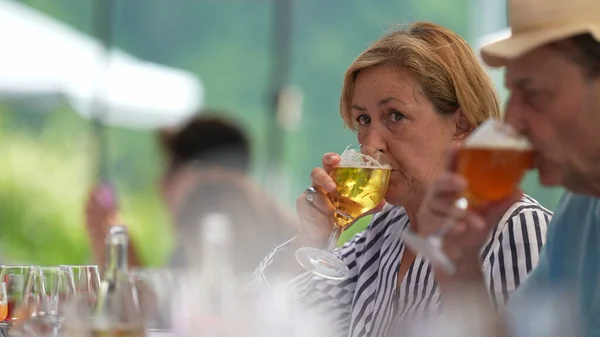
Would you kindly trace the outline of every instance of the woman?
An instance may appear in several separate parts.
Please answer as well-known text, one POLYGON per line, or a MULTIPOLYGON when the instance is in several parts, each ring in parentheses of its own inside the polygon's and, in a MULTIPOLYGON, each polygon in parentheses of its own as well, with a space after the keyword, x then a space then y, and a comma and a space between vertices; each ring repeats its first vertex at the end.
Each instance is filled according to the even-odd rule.
MULTIPOLYGON (((500 116, 499 102, 492 82, 478 63, 475 55, 462 38, 445 28, 429 23, 416 23, 404 30, 391 32, 376 42, 354 60, 345 75, 341 99, 341 114, 345 124, 356 132, 359 143, 376 149, 387 155, 391 163, 392 171, 385 203, 371 211, 376 213, 368 228, 335 252, 350 269, 350 278, 344 281, 326 280, 303 271, 294 260, 294 252, 298 247, 307 246, 322 248, 331 229, 332 206, 323 192, 335 191, 335 185, 327 173, 341 160, 338 155, 330 153, 323 156, 323 168, 315 168, 311 174, 315 194, 310 189, 298 198, 297 205, 302 225, 296 237, 278 248, 264 260, 257 271, 257 281, 268 283, 276 279, 292 279, 287 285, 292 287, 298 300, 305 307, 327 315, 328 325, 344 336, 383 336, 394 321, 405 322, 411 319, 439 314, 440 296, 429 262, 407 249, 401 240, 402 233, 409 229, 420 234, 420 227, 416 219, 427 185, 443 171, 446 152, 460 143, 483 121, 500 116)), ((518 195, 503 211, 481 252, 481 261, 490 296, 501 306, 536 263, 551 213, 527 196, 518 195), (515 240, 515 231, 541 234, 529 236, 529 240, 515 240)))
MULTIPOLYGON (((171 267, 194 263, 186 258, 183 245, 196 247, 192 241, 198 237, 194 234, 201 218, 210 212, 219 212, 228 215, 234 226, 233 240, 235 248, 234 262, 237 270, 244 274, 250 273, 265 255, 278 243, 291 237, 298 226, 292 216, 260 190, 247 175, 251 160, 250 142, 242 128, 231 121, 218 117, 221 113, 208 111, 204 111, 198 116, 193 118, 176 130, 160 130, 159 135, 159 143, 167 164, 160 181, 161 193, 169 215, 177 233, 177 249, 173 252, 170 262, 171 267)), ((91 240, 95 260, 100 266, 104 266, 104 239, 110 226, 115 224, 118 210, 110 189, 104 186, 92 191, 88 200, 86 210, 87 229, 91 240)), ((129 266, 141 266, 132 242, 129 254, 129 266)))

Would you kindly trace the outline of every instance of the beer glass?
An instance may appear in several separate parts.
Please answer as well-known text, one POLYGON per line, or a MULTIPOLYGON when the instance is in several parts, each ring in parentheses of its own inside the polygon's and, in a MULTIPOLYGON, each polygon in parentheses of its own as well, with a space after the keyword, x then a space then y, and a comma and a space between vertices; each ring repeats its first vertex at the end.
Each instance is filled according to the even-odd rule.
MULTIPOLYGON (((468 209, 475 210, 508 197, 517 190, 524 175, 532 167, 533 155, 532 146, 525 138, 520 136, 508 125, 491 118, 473 132, 462 147, 456 153, 454 169, 467 180, 468 186, 462 197, 455 202, 456 207, 464 210, 468 209)), ((442 238, 454 224, 456 219, 450 218, 445 225, 436 232, 426 237, 421 237, 407 230, 403 235, 404 243, 416 253, 420 253, 429 260, 432 264, 440 267, 450 274, 455 273, 455 266, 441 250, 442 238)))
POLYGON ((325 250, 309 247, 303 247, 297 250, 296 257, 299 263, 305 268, 322 277, 335 280, 343 280, 348 277, 349 271, 346 265, 337 257, 333 253, 341 232, 349 227, 357 218, 376 207, 383 199, 386 193, 391 171, 391 167, 387 163, 387 157, 379 152, 374 152, 370 155, 364 154, 366 149, 362 148, 358 152, 350 146, 342 153, 340 164, 332 170, 330 174, 337 186, 336 192, 327 195, 334 207, 334 228, 327 242, 325 250))

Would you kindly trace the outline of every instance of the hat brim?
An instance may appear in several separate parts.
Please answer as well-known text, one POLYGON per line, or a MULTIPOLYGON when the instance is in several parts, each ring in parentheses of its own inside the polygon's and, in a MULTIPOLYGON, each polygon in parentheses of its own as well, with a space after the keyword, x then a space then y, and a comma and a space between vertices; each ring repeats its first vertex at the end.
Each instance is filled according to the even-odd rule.
POLYGON ((513 32, 511 37, 492 43, 481 48, 481 56, 483 61, 488 65, 492 67, 500 67, 505 66, 508 62, 521 56, 532 50, 547 44, 576 35, 587 33, 591 34, 598 40, 600 40, 600 25, 596 23, 578 23, 574 24, 564 25, 518 33, 513 32))

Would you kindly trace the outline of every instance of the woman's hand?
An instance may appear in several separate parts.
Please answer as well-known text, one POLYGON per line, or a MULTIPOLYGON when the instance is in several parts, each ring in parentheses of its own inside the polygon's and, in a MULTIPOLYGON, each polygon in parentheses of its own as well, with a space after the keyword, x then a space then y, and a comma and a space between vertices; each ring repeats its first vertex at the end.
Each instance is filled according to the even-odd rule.
MULTIPOLYGON (((334 207, 327 194, 336 192, 336 185, 330 174, 334 167, 340 164, 341 158, 337 153, 326 153, 322 158, 322 167, 315 168, 311 173, 312 188, 317 192, 309 192, 308 190, 298 197, 296 204, 298 213, 301 221, 301 226, 296 239, 298 244, 304 246, 310 246, 320 248, 324 247, 331 232, 334 224, 334 207)), ((386 201, 382 201, 378 206, 362 216, 378 212, 384 207, 386 201)))

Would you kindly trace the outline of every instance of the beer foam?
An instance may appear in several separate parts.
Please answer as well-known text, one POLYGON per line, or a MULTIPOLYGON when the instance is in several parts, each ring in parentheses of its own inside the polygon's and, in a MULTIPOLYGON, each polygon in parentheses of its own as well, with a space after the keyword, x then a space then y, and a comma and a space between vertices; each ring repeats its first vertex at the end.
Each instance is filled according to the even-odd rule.
POLYGON ((347 149, 341 156, 339 167, 346 167, 369 168, 380 168, 391 169, 390 165, 380 163, 379 161, 372 157, 361 153, 353 149, 347 149))
POLYGON ((526 138, 515 133, 515 131, 509 126, 498 121, 499 120, 490 119, 477 128, 466 140, 464 146, 471 148, 490 148, 507 150, 508 149, 527 151, 533 147, 526 138))

